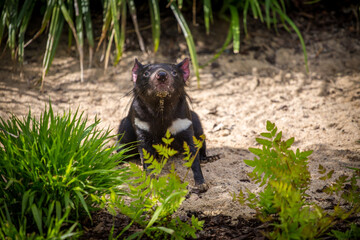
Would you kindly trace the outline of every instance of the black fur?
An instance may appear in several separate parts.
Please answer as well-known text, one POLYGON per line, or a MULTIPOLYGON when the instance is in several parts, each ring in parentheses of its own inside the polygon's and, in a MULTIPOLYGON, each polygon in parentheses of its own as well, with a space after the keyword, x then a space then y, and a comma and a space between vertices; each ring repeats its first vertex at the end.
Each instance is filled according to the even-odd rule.
MULTIPOLYGON (((138 150, 143 164, 142 147, 152 154, 155 154, 152 144, 162 143, 161 139, 164 137, 167 130, 173 123, 176 119, 186 119, 190 120, 192 124, 187 128, 182 131, 172 135, 175 139, 171 146, 176 149, 182 151, 183 142, 186 141, 190 147, 191 151, 194 155, 196 151, 193 141, 193 136, 199 138, 203 133, 203 129, 199 118, 197 114, 189 109, 187 101, 187 95, 184 88, 189 77, 189 59, 185 59, 184 61, 176 65, 172 64, 151 64, 143 65, 136 60, 133 70, 133 79, 134 83, 133 96, 134 98, 131 104, 128 115, 120 122, 119 133, 124 135, 119 135, 119 143, 122 144, 138 141, 138 150), (142 124, 138 124, 140 120, 142 124)), ((196 185, 203 184, 205 181, 201 169, 199 159, 206 159, 206 145, 205 143, 193 163, 192 168, 196 185)), ((147 168, 146 163, 143 168, 147 168)))

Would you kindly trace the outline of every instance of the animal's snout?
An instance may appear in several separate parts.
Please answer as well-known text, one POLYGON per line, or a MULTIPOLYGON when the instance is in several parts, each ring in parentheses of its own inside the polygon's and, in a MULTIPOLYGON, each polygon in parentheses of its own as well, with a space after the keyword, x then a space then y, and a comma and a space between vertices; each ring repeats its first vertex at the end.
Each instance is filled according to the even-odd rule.
POLYGON ((165 82, 168 78, 168 73, 164 71, 158 71, 156 74, 156 79, 158 79, 160 81, 165 82))

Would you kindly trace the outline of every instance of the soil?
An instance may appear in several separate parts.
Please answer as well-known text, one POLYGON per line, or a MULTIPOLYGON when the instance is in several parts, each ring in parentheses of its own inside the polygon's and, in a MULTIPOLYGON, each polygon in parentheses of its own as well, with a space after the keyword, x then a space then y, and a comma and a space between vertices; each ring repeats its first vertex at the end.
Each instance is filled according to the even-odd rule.
MULTIPOLYGON (((185 217, 192 213, 205 221, 204 231, 199 233, 199 239, 263 239, 262 232, 266 226, 254 219, 254 211, 233 201, 231 193, 248 188, 255 193, 261 190, 246 174, 253 170, 242 161, 254 158, 247 148, 258 146, 255 140, 265 129, 266 119, 276 123, 285 138, 295 137, 294 148, 315 151, 310 157, 309 168, 312 178, 311 186, 308 192, 310 200, 324 207, 333 206, 337 200, 322 193, 324 182, 319 180, 318 165, 335 170, 334 177, 351 174, 350 166, 360 168, 360 52, 359 23, 351 12, 345 7, 336 11, 321 8, 321 14, 311 11, 292 13, 292 17, 302 33, 306 44, 309 60, 309 73, 306 72, 302 50, 296 34, 287 32, 280 26, 277 33, 258 22, 250 21, 248 26, 249 36, 241 36, 241 54, 233 54, 230 47, 216 61, 200 70, 200 89, 193 74, 187 91, 192 99, 192 107, 200 116, 207 136, 208 155, 221 154, 221 159, 201 164, 209 188, 207 192, 199 194, 193 193, 182 205, 179 214, 185 217)), ((7 119, 9 114, 26 115, 29 109, 38 116, 51 99, 53 110, 60 112, 79 108, 92 120, 96 115, 102 120, 101 127, 112 128, 115 135, 120 120, 126 115, 130 98, 127 94, 132 89, 131 70, 136 57, 143 63, 164 62, 179 62, 188 55, 185 39, 175 29, 168 27, 162 34, 160 50, 157 54, 151 53, 151 30, 145 29, 142 33, 149 52, 145 53, 139 52, 135 34, 129 33, 124 54, 120 63, 105 70, 100 60, 101 50, 96 54, 93 66, 84 71, 85 82, 80 82, 79 62, 74 46, 69 51, 65 35, 59 47, 51 68, 47 75, 43 94, 34 84, 41 76, 42 55, 46 41, 44 37, 35 41, 26 48, 26 58, 22 69, 10 61, 10 55, 6 51, 0 60, 0 117, 7 119)), ((197 48, 199 62, 204 63, 212 58, 225 40, 228 24, 219 20, 211 30, 210 37, 204 34, 203 23, 197 27, 191 26, 197 48)), ((87 239, 105 239, 109 229, 106 224, 113 221, 108 213, 98 213, 93 225, 88 224, 87 239)), ((114 223, 121 227, 128 220, 119 215, 114 223)), ((186 171, 177 163, 180 177, 186 171)), ((165 20, 165 25, 174 26, 174 20, 165 20)), ((189 175, 187 181, 193 186, 193 177, 189 175)), ((146 22, 140 22, 140 26, 147 26, 146 22)))

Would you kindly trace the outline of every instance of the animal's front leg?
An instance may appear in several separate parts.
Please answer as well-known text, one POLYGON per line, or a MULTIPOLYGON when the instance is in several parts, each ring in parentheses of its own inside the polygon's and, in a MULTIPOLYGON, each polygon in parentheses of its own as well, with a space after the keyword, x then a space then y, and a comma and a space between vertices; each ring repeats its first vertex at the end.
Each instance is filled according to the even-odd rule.
MULTIPOLYGON (((192 170, 194 175, 195 184, 198 185, 204 184, 205 182, 202 172, 200 164, 199 155, 198 153, 195 158, 191 167, 192 170)), ((194 145, 193 143, 189 143, 189 140, 188 143, 193 157, 196 153, 196 150, 194 145)))
MULTIPOLYGON (((195 158, 191 167, 194 176, 195 184, 200 191, 202 192, 207 190, 208 186, 206 185, 200 165, 199 154, 197 154, 195 158)), ((194 134, 192 128, 189 128, 189 129, 183 132, 177 136, 178 138, 183 140, 184 141, 189 145, 190 151, 193 157, 196 154, 197 150, 193 141, 193 136, 194 134)))
POLYGON ((152 147, 153 143, 153 139, 152 135, 148 132, 139 129, 135 132, 137 133, 138 147, 139 155, 140 153, 141 162, 143 166, 144 170, 148 170, 147 169, 149 165, 150 164, 146 164, 145 161, 144 157, 143 150, 144 149, 153 156, 154 156, 155 152, 154 148, 152 147))
MULTIPOLYGON (((203 128, 198 115, 195 112, 191 111, 192 119, 192 123, 194 132, 194 136, 198 139, 200 138, 200 136, 204 134, 203 128)), ((201 160, 205 160, 207 159, 206 150, 206 141, 204 141, 203 144, 202 148, 200 149, 199 154, 200 162, 201 160)))

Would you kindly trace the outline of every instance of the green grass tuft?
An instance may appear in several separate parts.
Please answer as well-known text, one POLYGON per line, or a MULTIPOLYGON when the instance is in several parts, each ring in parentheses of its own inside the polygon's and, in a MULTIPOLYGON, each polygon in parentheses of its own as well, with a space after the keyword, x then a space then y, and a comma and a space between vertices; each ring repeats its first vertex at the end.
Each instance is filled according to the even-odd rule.
POLYGON ((0 236, 12 239, 20 239, 26 236, 41 236, 45 238, 58 237, 62 235, 78 235, 78 221, 81 216, 88 215, 91 219, 91 212, 97 209, 93 204, 99 202, 102 196, 111 192, 122 195, 123 191, 117 187, 122 185, 127 178, 127 169, 117 167, 125 157, 126 150, 114 154, 115 146, 107 146, 112 137, 109 130, 98 130, 99 119, 96 119, 92 124, 77 111, 73 114, 69 112, 62 115, 55 115, 50 104, 38 120, 29 112, 23 119, 13 116, 7 120, 0 118, 0 236))

